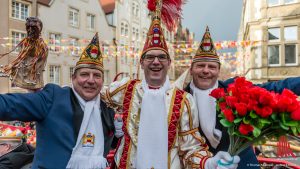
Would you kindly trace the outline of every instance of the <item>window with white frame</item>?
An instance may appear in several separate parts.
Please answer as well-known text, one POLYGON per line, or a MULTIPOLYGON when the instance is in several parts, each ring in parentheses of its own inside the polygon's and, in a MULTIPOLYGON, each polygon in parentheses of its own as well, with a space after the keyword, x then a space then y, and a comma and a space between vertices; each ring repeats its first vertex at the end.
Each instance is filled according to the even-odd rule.
POLYGON ((296 44, 285 44, 285 64, 289 65, 290 64, 296 64, 296 44))
POLYGON ((29 17, 29 5, 27 4, 25 4, 21 2, 13 0, 12 3, 12 11, 11 13, 12 17, 17 19, 24 20, 29 17))
POLYGON ((140 40, 139 39, 140 34, 139 36, 139 30, 140 29, 136 28, 136 40, 140 40))
POLYGON ((136 34, 135 31, 135 27, 133 27, 132 30, 132 40, 135 40, 136 36, 135 38, 136 34))
POLYGON ((285 26, 282 31, 281 30, 281 28, 269 28, 268 30, 269 38, 268 44, 269 42, 268 49, 268 61, 269 65, 273 66, 284 65, 293 65, 297 64, 297 54, 298 28, 297 26, 285 26), (284 63, 279 62, 283 59, 279 59, 283 57, 284 63), (281 37, 281 33, 279 32, 284 32, 282 33, 283 37, 281 37), (281 54, 280 50, 284 50, 281 54))
POLYGON ((133 2, 132 5, 132 15, 135 16, 135 9, 136 5, 135 7, 135 2, 133 2))
POLYGON ((69 23, 70 25, 75 27, 79 27, 79 10, 74 8, 70 8, 69 11, 69 23))
POLYGON ((72 55, 77 56, 79 55, 79 39, 78 38, 70 37, 70 47, 72 55))
POLYGON ((72 74, 73 76, 74 67, 69 67, 69 77, 71 83, 72 81, 72 74))
POLYGON ((87 14, 87 28, 91 30, 94 30, 95 28, 95 15, 91 14, 87 14))
POLYGON ((135 12, 135 16, 137 16, 138 18, 139 14, 139 6, 140 5, 136 4, 135 12))
POLYGON ((297 34, 298 31, 297 28, 298 30, 297 26, 286 26, 288 27, 284 27, 284 40, 287 41, 297 40, 298 35, 297 34))
POLYGON ((131 10, 132 16, 138 17, 139 15, 139 4, 137 2, 133 2, 132 5, 132 12, 131 10))
POLYGON ((128 34, 129 30, 129 27, 127 23, 125 25, 125 36, 128 36, 129 32, 128 34))
POLYGON ((60 85, 60 66, 52 65, 50 65, 49 68, 49 82, 52 83, 60 85))
POLYGON ((61 46, 61 35, 56 33, 50 33, 49 36, 49 42, 48 46, 50 51, 59 52, 61 47, 60 44, 61 46))
POLYGON ((121 21, 121 36, 128 36, 129 27, 127 23, 128 22, 123 21, 122 23, 121 21))
POLYGON ((121 24, 121 35, 124 36, 125 34, 125 23, 123 21, 121 24))
MULTIPOLYGON (((26 34, 21 32, 13 31, 12 32, 12 46, 13 48, 17 46, 22 39, 26 37, 26 34)), ((17 48, 16 51, 18 52, 20 49, 21 48, 17 48)))
POLYGON ((279 45, 269 45, 268 48, 268 61, 269 65, 278 65, 280 64, 279 60, 280 62, 279 51, 279 45))
POLYGON ((296 26, 288 26, 284 27, 284 37, 285 43, 286 43, 284 47, 285 55, 285 64, 289 65, 290 64, 296 64, 297 50, 297 46, 296 48, 297 43, 298 31, 298 27, 296 26))
POLYGON ((269 28, 268 31, 268 40, 271 41, 275 41, 280 40, 280 28, 269 28))

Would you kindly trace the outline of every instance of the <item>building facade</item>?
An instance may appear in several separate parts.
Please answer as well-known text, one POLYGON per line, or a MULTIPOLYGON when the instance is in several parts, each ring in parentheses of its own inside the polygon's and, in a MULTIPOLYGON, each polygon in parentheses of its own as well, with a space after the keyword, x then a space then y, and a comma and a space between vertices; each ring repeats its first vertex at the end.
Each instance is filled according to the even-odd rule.
MULTIPOLYGON (((98 0, 54 0, 50 7, 45 7, 41 6, 38 10, 39 12, 39 17, 44 23, 43 36, 48 42, 49 53, 45 73, 46 81, 50 83, 55 83, 62 86, 71 84, 71 76, 75 65, 79 58, 81 53, 91 40, 97 31, 98 32, 100 43, 104 46, 112 45, 114 36, 113 31, 108 24, 103 11, 98 0)), ((104 63, 104 83, 110 83, 115 73, 112 67, 114 65, 111 60, 109 60, 105 56, 104 63)))
POLYGON ((256 82, 274 81, 294 76, 299 76, 300 72, 299 59, 300 59, 299 54, 300 14, 300 0, 244 0, 238 40, 242 42, 242 46, 238 48, 238 60, 241 64, 238 68, 239 74, 245 75, 250 80, 256 82))

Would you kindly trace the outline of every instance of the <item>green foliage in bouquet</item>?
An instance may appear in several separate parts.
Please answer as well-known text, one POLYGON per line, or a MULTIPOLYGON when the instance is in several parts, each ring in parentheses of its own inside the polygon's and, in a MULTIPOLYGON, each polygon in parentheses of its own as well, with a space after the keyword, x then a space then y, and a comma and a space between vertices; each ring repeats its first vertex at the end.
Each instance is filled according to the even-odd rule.
POLYGON ((236 78, 234 83, 229 85, 226 91, 222 88, 218 88, 212 91, 210 95, 216 99, 217 105, 216 109, 219 113, 220 123, 227 129, 230 139, 229 153, 232 155, 236 155, 254 143, 263 142, 266 138, 277 137, 287 134, 298 135, 300 134, 300 103, 297 99, 298 97, 291 91, 286 89, 280 94, 268 91, 265 89, 254 85, 243 77, 236 78))

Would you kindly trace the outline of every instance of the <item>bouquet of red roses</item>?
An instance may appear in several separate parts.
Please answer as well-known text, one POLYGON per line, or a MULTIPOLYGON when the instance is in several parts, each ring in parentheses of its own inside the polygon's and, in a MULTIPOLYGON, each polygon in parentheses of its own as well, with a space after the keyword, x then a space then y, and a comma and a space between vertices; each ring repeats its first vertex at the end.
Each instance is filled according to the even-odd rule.
POLYGON ((254 143, 261 141, 274 136, 279 136, 287 134, 299 135, 300 131, 300 103, 297 99, 297 96, 291 91, 286 89, 280 94, 268 91, 265 89, 254 85, 243 77, 237 77, 233 83, 229 85, 226 91, 222 88, 218 88, 212 91, 210 95, 216 99, 217 103, 217 107, 216 108, 219 114, 221 124, 227 128, 230 139, 230 144, 228 152, 232 155, 236 155, 254 143))

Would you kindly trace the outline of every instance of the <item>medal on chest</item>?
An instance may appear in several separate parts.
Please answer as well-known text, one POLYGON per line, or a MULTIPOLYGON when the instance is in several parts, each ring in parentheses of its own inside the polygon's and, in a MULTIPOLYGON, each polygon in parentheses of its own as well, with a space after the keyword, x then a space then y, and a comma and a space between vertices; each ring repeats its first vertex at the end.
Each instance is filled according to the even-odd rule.
POLYGON ((82 147, 94 147, 95 137, 95 135, 89 132, 88 133, 83 135, 82 140, 82 147))

